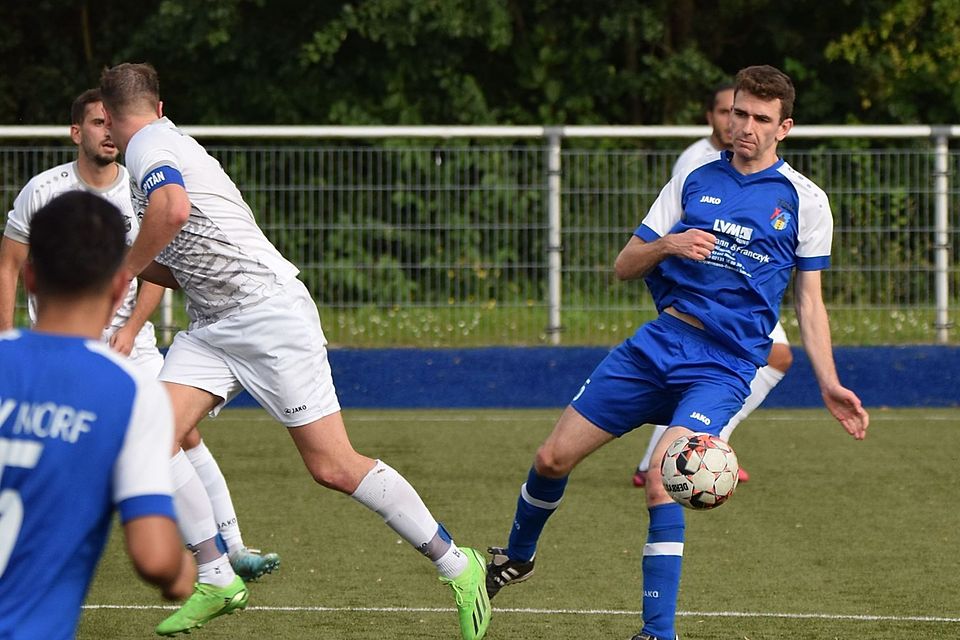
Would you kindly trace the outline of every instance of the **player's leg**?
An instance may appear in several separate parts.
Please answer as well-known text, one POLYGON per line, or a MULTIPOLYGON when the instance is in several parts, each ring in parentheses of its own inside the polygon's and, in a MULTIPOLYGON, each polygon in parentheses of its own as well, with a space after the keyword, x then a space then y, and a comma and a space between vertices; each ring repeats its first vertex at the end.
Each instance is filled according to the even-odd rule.
POLYGON ((160 376, 170 397, 174 415, 177 453, 174 457, 174 496, 181 533, 187 546, 193 551, 198 565, 198 583, 194 594, 173 614, 159 624, 156 630, 159 635, 174 635, 200 626, 218 616, 246 606, 249 593, 241 578, 235 574, 227 555, 219 545, 217 526, 209 496, 194 467, 179 448, 180 444, 204 417, 219 410, 228 399, 233 397, 241 388, 223 360, 201 340, 188 333, 179 333, 169 350, 160 376))
POLYGON ((669 374, 665 381, 668 390, 681 394, 670 420, 672 427, 666 431, 654 451, 645 488, 649 517, 647 542, 643 551, 643 626, 641 633, 657 639, 675 639, 675 618, 684 551, 685 533, 685 518, 682 506, 671 499, 662 485, 661 464, 665 451, 678 437, 694 432, 705 432, 717 435, 720 429, 741 406, 749 391, 748 382, 756 369, 754 364, 734 357, 724 349, 720 348, 702 333, 686 326, 678 326, 683 357, 668 367, 669 374))
POLYGON ((226 480, 215 458, 202 440, 198 428, 188 432, 181 442, 183 450, 196 471, 205 488, 212 507, 219 534, 227 548, 227 552, 234 571, 245 580, 254 580, 279 568, 281 558, 275 553, 262 554, 259 550, 245 547, 236 512, 226 480))
MULTIPOLYGON (((728 441, 739 424, 761 405, 773 388, 783 379, 793 362, 793 358, 787 337, 782 325, 778 323, 770 336, 773 342, 766 366, 760 368, 751 383, 750 392, 742 407, 732 419, 724 426, 719 435, 724 441, 728 441)), ((742 465, 738 471, 739 482, 749 482, 749 475, 742 465)))
POLYGON ((481 556, 473 549, 459 548, 446 530, 433 516, 416 491, 402 475, 382 461, 369 458, 356 452, 350 443, 340 412, 336 411, 305 425, 290 427, 289 432, 308 470, 316 481, 323 486, 345 493, 381 517, 387 525, 415 549, 432 561, 441 577, 455 592, 463 637, 471 639, 483 637, 490 620, 490 609, 484 586, 485 570, 481 556))
POLYGON ((646 472, 649 468, 651 459, 658 443, 667 429, 667 425, 655 425, 649 439, 647 448, 642 459, 635 470, 633 478, 633 483, 635 487, 642 487, 646 484, 647 478, 646 472))
MULTIPOLYGON (((246 548, 243 542, 234 506, 223 474, 217 462, 203 442, 198 429, 192 429, 183 436, 181 443, 182 448, 205 488, 212 507, 219 534, 226 545, 229 559, 236 573, 246 580, 255 579, 278 568, 281 560, 276 553, 261 554, 258 550, 246 548)), ((158 349, 152 325, 145 325, 136 338, 135 344, 129 359, 139 368, 157 379, 160 375, 165 361, 158 349)))
POLYGON ((468 640, 483 638, 490 618, 490 609, 484 586, 485 568, 479 554, 470 549, 459 549, 449 534, 434 518, 416 491, 400 473, 381 461, 362 456, 353 449, 343 424, 316 306, 303 284, 294 279, 279 293, 251 309, 212 327, 209 333, 212 341, 225 355, 242 385, 270 414, 287 427, 308 470, 319 484, 345 493, 381 516, 387 524, 412 546, 432 561, 443 579, 449 582, 455 594, 462 637, 468 640))
POLYGON ((647 472, 647 483, 644 488, 649 517, 648 534, 642 557, 643 585, 643 631, 651 638, 675 638, 674 621, 679 590, 685 535, 685 522, 683 507, 672 500, 663 487, 660 463, 669 444, 681 436, 691 433, 690 429, 679 426, 667 428, 655 448, 652 458, 657 463, 651 464, 647 472))
POLYGON ((562 414, 551 433, 539 448, 525 482, 521 487, 507 547, 490 547, 492 559, 487 569, 487 593, 492 598, 507 584, 523 582, 533 574, 537 543, 547 521, 560 504, 570 473, 576 465, 591 453, 613 439, 613 435, 596 427, 569 405, 562 414))

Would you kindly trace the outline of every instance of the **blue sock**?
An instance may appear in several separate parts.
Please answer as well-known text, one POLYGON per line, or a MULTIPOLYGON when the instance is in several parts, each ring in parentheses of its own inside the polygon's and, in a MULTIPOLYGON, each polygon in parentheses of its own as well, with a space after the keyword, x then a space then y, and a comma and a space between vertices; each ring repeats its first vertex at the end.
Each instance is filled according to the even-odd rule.
POLYGON ((507 555, 513 560, 528 561, 534 556, 538 539, 549 516, 556 510, 562 498, 567 481, 567 477, 556 479, 544 477, 536 473, 535 468, 530 469, 526 483, 521 487, 521 494, 518 500, 514 524, 509 538, 507 555))
POLYGON ((676 636, 675 629, 675 618, 681 571, 685 525, 683 507, 675 503, 654 506, 649 509, 650 518, 647 543, 644 548, 642 564, 643 574, 643 632, 656 638, 673 640, 676 636))

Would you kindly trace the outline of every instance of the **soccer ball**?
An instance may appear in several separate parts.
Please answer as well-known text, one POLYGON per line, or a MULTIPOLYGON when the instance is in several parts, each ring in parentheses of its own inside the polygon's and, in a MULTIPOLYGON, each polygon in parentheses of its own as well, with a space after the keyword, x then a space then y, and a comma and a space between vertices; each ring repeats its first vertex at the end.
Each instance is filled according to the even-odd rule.
POLYGON ((727 443, 714 436, 704 433, 695 433, 676 439, 667 449, 661 465, 663 486, 669 495, 677 502, 686 507, 694 509, 712 509, 722 504, 731 497, 737 485, 739 468, 736 454, 727 443))

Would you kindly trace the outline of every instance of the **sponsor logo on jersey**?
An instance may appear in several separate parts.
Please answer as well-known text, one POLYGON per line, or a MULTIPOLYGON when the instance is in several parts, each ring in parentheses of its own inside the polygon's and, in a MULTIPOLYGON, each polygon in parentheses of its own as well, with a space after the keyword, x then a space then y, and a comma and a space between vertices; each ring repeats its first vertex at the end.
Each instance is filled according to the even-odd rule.
POLYGON ((695 411, 691 413, 689 417, 699 421, 709 426, 711 422, 710 418, 703 414, 695 411))
POLYGON ((704 203, 715 205, 720 205, 722 202, 721 198, 715 196, 703 195, 699 202, 704 203))
POLYGON ((791 214, 780 207, 776 207, 770 217, 772 227, 777 231, 781 231, 786 229, 791 220, 791 214))
POLYGON ((749 242, 753 236, 754 229, 734 223, 720 219, 715 219, 713 226, 713 230, 722 233, 733 236, 738 242, 745 243, 749 242))

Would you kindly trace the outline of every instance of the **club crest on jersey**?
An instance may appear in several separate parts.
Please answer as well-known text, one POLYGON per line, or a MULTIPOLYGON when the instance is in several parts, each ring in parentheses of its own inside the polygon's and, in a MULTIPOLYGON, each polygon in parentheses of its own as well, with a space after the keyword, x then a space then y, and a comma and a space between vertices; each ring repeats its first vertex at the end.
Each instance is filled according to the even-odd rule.
POLYGON ((772 227, 777 231, 781 231, 786 229, 791 220, 791 214, 780 207, 776 207, 770 217, 772 227))
POLYGON ((754 230, 751 228, 727 221, 719 219, 715 219, 713 226, 713 230, 722 233, 733 236, 739 243, 746 244, 751 240, 754 230))

